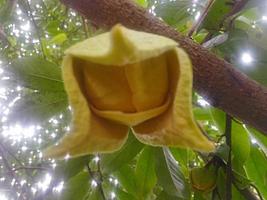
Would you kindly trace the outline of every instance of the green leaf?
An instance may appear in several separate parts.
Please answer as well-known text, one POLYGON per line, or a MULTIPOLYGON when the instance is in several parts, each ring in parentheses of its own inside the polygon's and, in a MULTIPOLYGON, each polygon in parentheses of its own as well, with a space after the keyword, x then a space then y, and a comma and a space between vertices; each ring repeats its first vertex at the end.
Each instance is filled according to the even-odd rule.
POLYGON ((63 176, 65 181, 66 181, 77 174, 83 170, 90 161, 92 158, 92 156, 84 156, 82 157, 70 159, 66 161, 61 161, 55 169, 55 173, 54 173, 57 178, 62 178, 63 176))
POLYGON ((250 134, 251 132, 252 137, 256 139, 257 143, 265 153, 267 156, 267 138, 264 134, 259 132, 255 129, 251 128, 249 128, 250 134))
POLYGON ((21 85, 27 88, 28 88, 35 90, 54 91, 59 91, 64 92, 64 87, 61 75, 61 69, 55 64, 44 59, 40 57, 23 57, 25 58, 20 58, 13 61, 10 66, 9 71, 13 74, 13 78, 21 85))
POLYGON ((222 23, 225 19, 225 16, 232 10, 232 6, 233 5, 229 4, 229 0, 215 0, 209 9, 208 13, 202 23, 199 29, 203 28, 211 32, 215 32, 219 30, 222 23))
POLYGON ((89 182, 90 178, 88 172, 80 172, 80 173, 70 179, 64 186, 64 188, 60 197, 60 199, 65 200, 75 200, 73 199, 81 200, 85 197, 90 187, 89 182))
POLYGON ((211 115, 210 110, 211 109, 207 108, 195 107, 193 110, 194 116, 196 119, 197 120, 210 120, 211 115))
POLYGON ((247 131, 242 125, 232 121, 232 147, 233 159, 233 163, 232 163, 235 169, 238 170, 237 168, 241 168, 245 162, 249 157, 250 153, 250 140, 249 135, 247 131))
POLYGON ((100 192, 99 188, 97 188, 93 189, 89 194, 88 197, 87 197, 83 199, 90 200, 103 200, 103 198, 100 192))
POLYGON ((215 155, 222 159, 225 163, 227 163, 230 149, 228 145, 224 143, 223 144, 219 146, 216 150, 215 155))
POLYGON ((213 120, 216 126, 219 130, 222 133, 220 134, 224 134, 225 130, 225 123, 226 119, 225 114, 224 112, 218 109, 214 108, 210 109, 210 110, 212 117, 213 120))
POLYGON ((157 200, 178 200, 181 199, 174 196, 171 196, 167 193, 164 191, 162 191, 158 196, 156 199, 157 200))
POLYGON ((226 187, 226 182, 225 178, 226 180, 225 174, 222 168, 220 168, 218 169, 217 184, 217 188, 216 188, 218 192, 219 199, 226 199, 225 195, 226 187))
POLYGON ((60 33, 58 34, 52 38, 49 42, 49 44, 53 44, 60 45, 66 41, 67 39, 67 35, 64 33, 60 33))
POLYGON ((166 148, 160 149, 162 148, 155 148, 154 153, 155 153, 156 163, 156 172, 158 179, 158 183, 164 190, 167 194, 174 197, 178 197, 182 199, 190 199, 190 191, 188 187, 188 183, 186 181, 184 176, 180 170, 179 166, 176 161, 173 157, 168 149, 166 148))
POLYGON ((33 123, 42 122, 54 116, 55 115, 65 111, 68 105, 68 101, 66 93, 64 91, 60 92, 46 92, 40 91, 42 92, 38 92, 30 93, 24 96, 14 104, 8 116, 9 121, 12 123, 16 122, 25 123, 33 123))
POLYGON ((114 175, 118 180, 122 187, 129 193, 134 196, 138 195, 137 194, 137 186, 135 172, 133 168, 128 165, 123 165, 120 169, 115 172, 114 175), (129 178, 130 177, 132 178, 129 178))
POLYGON ((157 178, 155 172, 155 160, 153 152, 153 149, 150 147, 145 147, 141 153, 137 161, 136 170, 136 181, 138 188, 139 199, 147 199, 147 198, 151 193, 157 181, 157 178))
MULTIPOLYGON (((192 2, 184 0, 179 0, 177 1, 168 1, 161 4, 158 4, 155 9, 155 13, 156 13, 158 17, 160 17, 167 23, 172 26, 176 26, 177 27, 182 24, 184 25, 189 18, 190 17, 191 17, 187 9, 191 7, 192 3, 192 2)), ((200 5, 196 4, 197 6, 196 10, 197 9, 200 7, 198 6, 200 5)))
POLYGON ((136 3, 145 8, 148 6, 148 2, 145 0, 135 0, 136 3))
POLYGON ((266 78, 267 74, 266 65, 267 61, 266 57, 267 51, 267 27, 265 22, 265 27, 258 22, 253 29, 252 26, 255 20, 251 20, 242 16, 238 18, 235 23, 236 28, 229 32, 229 39, 222 45, 217 48, 224 53, 224 57, 228 57, 235 66, 240 70, 246 74, 251 78, 264 85, 267 85, 267 80, 266 78), (253 58, 253 62, 249 65, 243 63, 240 58, 242 52, 249 52, 253 58))
POLYGON ((116 191, 116 192, 118 199, 119 200, 138 200, 135 198, 130 194, 118 188, 116 191))
POLYGON ((141 150, 141 149, 145 146, 141 143, 134 137, 132 132, 130 131, 126 144, 118 151, 112 154, 107 154, 102 156, 102 159, 101 164, 104 172, 109 173, 113 172, 120 169, 123 165, 128 164, 141 150))
MULTIPOLYGON (((205 194, 202 192, 195 191, 194 194, 194 200, 202 200, 211 199, 211 197, 207 198, 206 199, 207 194, 205 192, 205 194)), ((209 192, 208 194, 210 194, 209 192)), ((212 200, 214 200, 213 198, 212 200)))
POLYGON ((172 154, 176 161, 178 161, 178 162, 180 166, 181 170, 186 177, 189 177, 189 172, 188 167, 190 158, 190 155, 194 154, 193 153, 193 151, 188 149, 172 148, 170 148, 172 154))
POLYGON ((58 20, 53 20, 55 21, 50 21, 48 22, 46 27, 45 28, 45 29, 48 33, 52 35, 56 35, 60 33, 61 31, 59 28, 62 22, 58 20))
MULTIPOLYGON (((217 198, 215 199, 226 199, 226 176, 224 170, 221 168, 220 167, 218 171, 217 184, 217 189, 218 193, 217 194, 217 198)), ((237 186, 232 185, 232 199, 235 200, 245 200, 245 199, 236 187, 237 186)))
POLYGON ((256 145, 252 145, 251 148, 250 156, 246 163, 245 162, 245 167, 247 174, 247 175, 251 181, 255 184, 261 193, 264 198, 267 199, 267 189, 266 191, 267 185, 267 159, 265 155, 256 145))
POLYGON ((233 171, 234 181, 237 187, 241 189, 244 189, 250 187, 251 182, 248 178, 241 174, 235 171, 233 171))

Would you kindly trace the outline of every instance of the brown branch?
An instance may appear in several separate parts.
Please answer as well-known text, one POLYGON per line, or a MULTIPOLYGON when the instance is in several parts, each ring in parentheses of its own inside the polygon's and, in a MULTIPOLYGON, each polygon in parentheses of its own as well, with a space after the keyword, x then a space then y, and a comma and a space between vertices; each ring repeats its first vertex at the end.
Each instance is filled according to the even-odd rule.
POLYGON ((109 28, 118 23, 120 23, 127 27, 139 30, 153 33, 165 36, 173 39, 179 42, 180 46, 185 49, 190 56, 194 67, 194 87, 196 91, 212 104, 249 125, 253 126, 267 135, 267 89, 258 84, 236 69, 229 63, 224 60, 219 58, 215 55, 194 42, 189 38, 182 35, 148 12, 134 4, 133 1, 127 0, 60 0, 66 5, 76 10, 91 21, 103 28, 109 28))

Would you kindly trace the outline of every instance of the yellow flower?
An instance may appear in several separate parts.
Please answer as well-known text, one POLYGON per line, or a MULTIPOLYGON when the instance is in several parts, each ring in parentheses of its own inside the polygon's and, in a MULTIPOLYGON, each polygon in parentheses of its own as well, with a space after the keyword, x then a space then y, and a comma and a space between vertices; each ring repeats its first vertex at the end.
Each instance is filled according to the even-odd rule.
POLYGON ((66 55, 63 61, 63 77, 70 104, 73 110, 73 115, 71 132, 65 135, 58 144, 47 149, 44 155, 51 157, 61 158, 68 154, 73 157, 93 153, 103 153, 112 152, 121 148, 126 141, 129 129, 133 131, 137 139, 146 144, 157 146, 187 147, 204 152, 213 151, 215 145, 203 135, 193 120, 191 104, 192 86, 192 69, 190 61, 187 55, 178 45, 175 41, 162 36, 131 30, 117 24, 111 31, 86 40, 73 46, 66 51, 66 55))

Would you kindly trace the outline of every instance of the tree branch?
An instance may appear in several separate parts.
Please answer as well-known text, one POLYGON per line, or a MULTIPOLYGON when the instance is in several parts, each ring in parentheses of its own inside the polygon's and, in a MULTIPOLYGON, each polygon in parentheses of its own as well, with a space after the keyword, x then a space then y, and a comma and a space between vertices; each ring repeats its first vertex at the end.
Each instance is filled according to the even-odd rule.
POLYGON ((185 49, 189 55, 193 64, 194 74, 194 89, 214 106, 220 108, 226 112, 247 124, 253 126, 267 135, 267 89, 249 78, 239 71, 234 68, 231 64, 220 58, 194 42, 189 38, 183 36, 175 30, 148 12, 134 4, 131 0, 60 0, 66 5, 74 9, 94 23, 103 28, 109 29, 116 24, 120 23, 127 27, 137 30, 149 32, 165 36, 174 39, 179 43, 181 47, 185 49))

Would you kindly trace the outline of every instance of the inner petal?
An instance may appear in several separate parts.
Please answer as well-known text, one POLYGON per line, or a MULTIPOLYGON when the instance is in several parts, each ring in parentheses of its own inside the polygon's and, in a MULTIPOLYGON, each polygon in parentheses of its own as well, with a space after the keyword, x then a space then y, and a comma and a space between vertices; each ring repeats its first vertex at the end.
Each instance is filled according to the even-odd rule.
POLYGON ((166 58, 164 53, 163 55, 151 58, 137 63, 131 64, 125 66, 125 71, 129 86, 131 90, 132 94, 132 100, 133 104, 137 111, 143 111, 155 108, 164 104, 167 99, 168 93, 168 69, 166 63, 166 58))
POLYGON ((118 110, 124 112, 136 112, 135 108, 132 103, 132 96, 131 91, 128 84, 123 67, 113 66, 109 66, 93 63, 86 61, 80 60, 75 61, 75 68, 79 67, 81 71, 77 74, 84 76, 77 79, 82 79, 80 85, 88 100, 92 105, 98 109, 103 110, 118 110))
MULTIPOLYGON (((163 55, 148 59, 137 63, 120 66, 114 66, 92 63, 88 61, 76 58, 74 61, 75 74, 80 86, 92 109, 98 110, 98 115, 102 111, 109 113, 110 112, 116 111, 127 114, 132 114, 142 112, 142 121, 149 116, 151 117, 156 115, 156 110, 165 110, 166 105, 168 105, 168 92, 169 86, 167 62, 166 55, 163 55), (147 113, 154 113, 152 115, 147 113), (155 109, 155 111, 150 111, 155 109)), ((128 120, 136 117, 131 116, 127 121, 136 121, 137 120, 128 120)), ((119 113, 112 113, 116 115, 119 113)), ((132 122, 126 124, 132 124, 132 122)))

